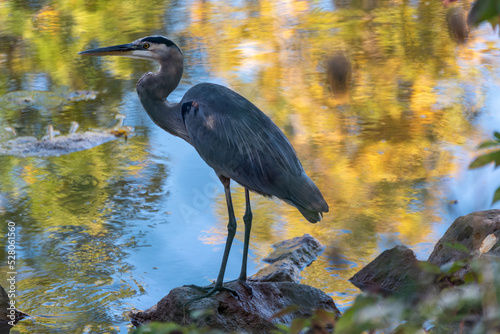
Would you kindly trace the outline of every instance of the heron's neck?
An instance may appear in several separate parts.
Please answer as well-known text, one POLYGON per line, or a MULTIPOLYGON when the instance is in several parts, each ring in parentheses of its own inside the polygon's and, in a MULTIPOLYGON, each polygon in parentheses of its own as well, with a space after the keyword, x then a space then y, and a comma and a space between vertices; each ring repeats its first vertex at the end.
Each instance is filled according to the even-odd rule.
POLYGON ((171 92, 176 88, 182 75, 182 63, 180 67, 166 66, 161 66, 159 71, 155 73, 146 73, 138 82, 136 87, 141 103, 153 122, 166 131, 189 142, 189 138, 182 118, 181 107, 179 103, 169 103, 166 99, 171 92))

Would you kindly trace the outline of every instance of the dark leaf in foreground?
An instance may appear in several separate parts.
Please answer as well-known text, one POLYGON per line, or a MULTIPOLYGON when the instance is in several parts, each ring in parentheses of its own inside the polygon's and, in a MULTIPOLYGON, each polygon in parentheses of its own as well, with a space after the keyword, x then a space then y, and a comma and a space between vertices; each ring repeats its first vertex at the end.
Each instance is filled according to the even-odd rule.
POLYGON ((500 1, 496 0, 477 0, 473 5, 469 13, 468 17, 468 21, 469 25, 477 25, 484 21, 489 21, 493 24, 492 19, 494 21, 498 21, 498 16, 500 13, 500 1))
POLYGON ((494 196, 492 204, 498 202, 496 201, 500 201, 500 188, 498 188, 495 193, 494 196))
POLYGON ((467 247, 460 243, 456 242, 452 243, 445 243, 446 246, 453 249, 463 252, 467 254, 469 254, 470 250, 467 247))
POLYGON ((299 306, 295 305, 291 305, 278 312, 272 316, 269 320, 277 319, 295 312, 299 310, 299 306))
POLYGON ((490 153, 480 156, 473 161, 469 167, 471 169, 481 167, 492 162, 494 162, 496 167, 500 165, 500 151, 490 153))
POLYGON ((482 143, 478 146, 478 149, 482 149, 489 148, 497 146, 500 146, 500 141, 493 140, 489 140, 482 143))

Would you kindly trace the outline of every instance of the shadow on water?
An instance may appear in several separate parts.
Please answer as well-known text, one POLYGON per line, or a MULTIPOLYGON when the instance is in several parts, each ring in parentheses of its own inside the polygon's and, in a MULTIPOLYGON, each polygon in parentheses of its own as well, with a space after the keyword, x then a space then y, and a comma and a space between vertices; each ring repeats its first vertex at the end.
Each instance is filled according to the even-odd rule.
MULTIPOLYGON (((358 291, 346 280, 386 248, 402 243, 412 247, 420 258, 426 258, 435 242, 458 215, 491 208, 491 199, 500 179, 490 165, 472 172, 467 169, 479 143, 500 129, 496 108, 499 92, 498 37, 485 25, 471 32, 463 30, 460 11, 424 0, 396 4, 390 1, 306 1, 292 2, 248 1, 192 2, 152 1, 138 4, 128 0, 101 2, 73 2, 71 6, 45 1, 7 2, 0 13, 0 97, 0 145, 17 136, 43 137, 49 125, 66 134, 72 121, 80 123, 79 132, 114 127, 116 115, 127 115, 126 124, 135 128, 135 136, 114 140, 87 150, 47 157, 0 155, 0 220, 16 222, 17 306, 32 317, 19 323, 11 333, 131 333, 126 311, 150 307, 171 289, 184 284, 205 284, 216 276, 226 235, 226 212, 224 194, 214 174, 189 145, 157 128, 143 111, 135 92, 135 82, 146 72, 155 70, 155 64, 134 60, 78 57, 77 52, 94 47, 128 42, 147 35, 163 34, 176 41, 185 54, 185 74, 171 100, 179 100, 187 89, 198 82, 217 82, 235 89, 265 111, 289 137, 308 174, 318 184, 332 210, 319 225, 307 224, 294 207, 252 194, 254 222, 248 271, 255 272, 274 242, 309 233, 328 246, 324 254, 302 273, 302 282, 322 289, 332 296, 341 310, 349 305, 358 291)), ((238 276, 241 258, 242 232, 240 224, 226 273, 229 280, 238 276)), ((242 217, 244 208, 243 189, 233 188, 236 217, 242 217)), ((7 239, 0 239, 0 268, 7 273, 7 239)))

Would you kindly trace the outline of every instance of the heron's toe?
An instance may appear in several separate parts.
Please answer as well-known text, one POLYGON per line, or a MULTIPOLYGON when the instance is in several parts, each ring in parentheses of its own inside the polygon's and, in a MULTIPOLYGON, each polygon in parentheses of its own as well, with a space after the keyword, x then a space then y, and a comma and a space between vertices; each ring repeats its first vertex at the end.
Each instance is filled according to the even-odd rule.
POLYGON ((245 281, 247 280, 239 279, 238 278, 238 282, 246 289, 248 295, 252 298, 253 296, 253 288, 245 281))
POLYGON ((183 285, 183 287, 186 287, 195 289, 200 291, 205 292, 209 291, 214 288, 214 284, 212 283, 211 285, 205 286, 200 286, 192 284, 188 285, 183 285))
POLYGON ((235 290, 228 288, 225 287, 221 285, 218 286, 216 285, 212 287, 208 286, 209 287, 201 287, 194 285, 185 285, 185 287, 189 287, 197 289, 203 291, 209 290, 208 292, 201 296, 191 299, 184 304, 184 307, 186 307, 190 304, 194 302, 211 296, 218 292, 225 291, 231 293, 237 300, 241 300, 238 294, 235 290))

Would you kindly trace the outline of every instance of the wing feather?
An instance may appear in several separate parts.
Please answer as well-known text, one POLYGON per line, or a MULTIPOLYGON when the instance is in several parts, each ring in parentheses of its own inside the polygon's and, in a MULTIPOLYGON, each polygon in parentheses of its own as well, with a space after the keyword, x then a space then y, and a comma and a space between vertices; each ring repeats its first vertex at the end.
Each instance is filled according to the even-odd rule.
POLYGON ((265 195, 278 197, 297 207, 309 221, 314 222, 321 220, 321 212, 328 212, 328 206, 315 184, 306 174, 291 144, 281 130, 261 111, 246 99, 225 87, 213 84, 199 84, 190 89, 181 100, 184 123, 191 143, 205 162, 215 170, 217 174, 230 178, 253 191, 265 195))
POLYGON ((183 112, 184 122, 192 144, 201 156, 217 173, 231 178, 237 182, 259 193, 279 197, 287 196, 288 191, 279 190, 279 182, 285 178, 301 176, 303 169, 289 141, 281 131, 269 118, 250 102, 234 92, 221 86, 210 84, 202 84, 194 87, 188 92, 183 100, 183 112))

